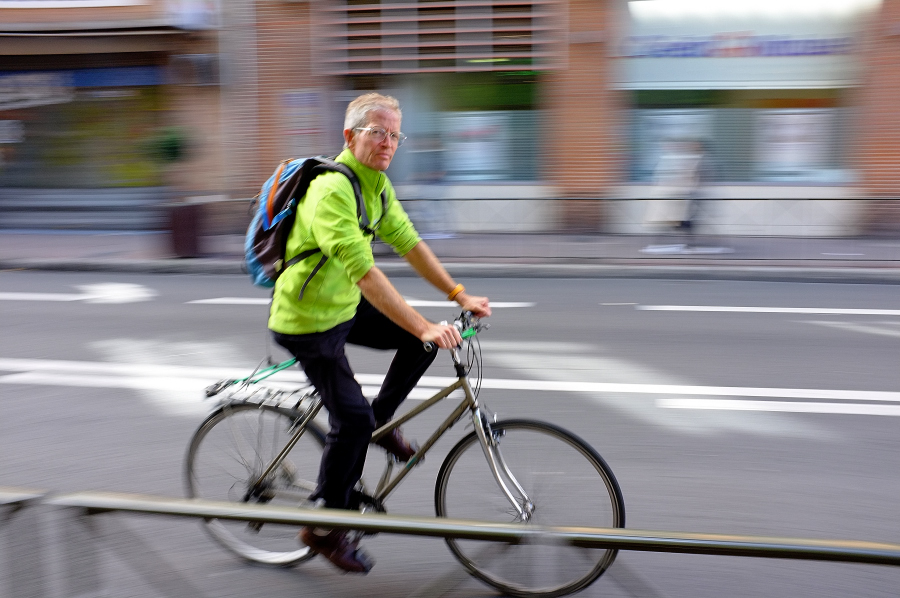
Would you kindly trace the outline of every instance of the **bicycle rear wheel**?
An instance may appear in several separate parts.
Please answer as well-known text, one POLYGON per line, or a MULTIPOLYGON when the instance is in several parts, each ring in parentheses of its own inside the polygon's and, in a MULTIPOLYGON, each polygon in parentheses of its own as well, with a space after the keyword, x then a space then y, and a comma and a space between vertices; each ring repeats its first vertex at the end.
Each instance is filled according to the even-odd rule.
MULTIPOLYGON (((301 438, 284 460, 267 478, 256 484, 263 471, 286 445, 294 433, 293 426, 298 415, 284 408, 237 403, 220 407, 204 421, 192 437, 186 457, 185 480, 187 497, 221 501, 300 507, 313 507, 309 497, 315 489, 324 442, 324 432, 313 422, 309 422, 301 438)), ((316 554, 297 540, 298 527, 268 523, 263 524, 213 519, 204 521, 206 529, 217 542, 240 557, 263 564, 292 565, 312 557, 316 554)))
MULTIPOLYGON (((580 438, 554 425, 529 420, 509 420, 490 424, 497 443, 496 450, 524 491, 533 508, 527 523, 514 509, 492 475, 475 432, 466 436, 450 451, 439 472, 435 492, 437 516, 501 523, 518 523, 545 526, 625 527, 624 502, 616 479, 600 455, 580 438)), ((585 548, 538 540, 516 544, 447 538, 447 544, 452 552, 471 574, 508 595, 548 598, 569 594, 582 589, 598 578, 613 563, 617 550, 585 548)))

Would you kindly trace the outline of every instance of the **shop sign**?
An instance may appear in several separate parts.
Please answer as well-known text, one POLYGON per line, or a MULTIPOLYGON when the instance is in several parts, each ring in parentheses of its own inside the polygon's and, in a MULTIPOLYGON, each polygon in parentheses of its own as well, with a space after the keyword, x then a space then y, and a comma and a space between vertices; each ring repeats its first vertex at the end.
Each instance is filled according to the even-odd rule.
POLYGON ((633 36, 629 37, 623 49, 622 56, 628 58, 726 58, 759 57, 817 56, 848 54, 854 50, 855 45, 853 37, 835 37, 811 38, 771 35, 755 35, 748 33, 721 33, 707 36, 681 36, 663 35, 633 36))
POLYGON ((881 5, 877 0, 830 0, 826 1, 776 0, 733 0, 718 2, 703 0, 625 0, 625 33, 616 45, 616 55, 621 59, 620 86, 629 89, 759 89, 844 87, 857 84, 860 72, 855 57, 864 23, 881 5))

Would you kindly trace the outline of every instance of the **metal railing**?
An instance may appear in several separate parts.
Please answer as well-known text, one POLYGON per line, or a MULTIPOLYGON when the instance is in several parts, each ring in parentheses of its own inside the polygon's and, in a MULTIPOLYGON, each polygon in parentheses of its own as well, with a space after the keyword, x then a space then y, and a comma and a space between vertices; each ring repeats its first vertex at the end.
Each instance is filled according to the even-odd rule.
POLYGON ((38 501, 47 496, 47 492, 36 490, 9 488, 4 488, 0 487, 0 506, 5 506, 15 508, 20 508, 32 502, 38 501))
POLYGON ((900 566, 900 544, 845 540, 826 540, 640 530, 609 528, 527 526, 430 517, 401 517, 383 514, 370 515, 331 509, 306 509, 173 498, 131 494, 96 492, 53 494, 30 490, 0 488, 0 505, 19 507, 32 503, 84 510, 88 514, 119 512, 207 519, 211 518, 295 525, 310 525, 385 533, 519 543, 565 543, 585 547, 638 551, 741 556, 748 557, 846 562, 900 566))

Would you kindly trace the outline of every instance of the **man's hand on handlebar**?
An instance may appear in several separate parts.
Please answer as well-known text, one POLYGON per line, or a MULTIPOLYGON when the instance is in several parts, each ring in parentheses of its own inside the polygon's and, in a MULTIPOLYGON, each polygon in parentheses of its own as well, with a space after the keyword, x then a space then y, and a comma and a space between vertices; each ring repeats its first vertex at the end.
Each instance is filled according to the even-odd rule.
POLYGON ((475 296, 469 295, 464 292, 456 296, 456 300, 464 311, 468 311, 480 318, 488 317, 492 314, 488 297, 475 296))
POLYGON ((455 326, 446 324, 429 323, 429 328, 419 339, 425 343, 432 343, 438 347, 444 349, 449 349, 458 346, 462 341, 460 333, 455 326))

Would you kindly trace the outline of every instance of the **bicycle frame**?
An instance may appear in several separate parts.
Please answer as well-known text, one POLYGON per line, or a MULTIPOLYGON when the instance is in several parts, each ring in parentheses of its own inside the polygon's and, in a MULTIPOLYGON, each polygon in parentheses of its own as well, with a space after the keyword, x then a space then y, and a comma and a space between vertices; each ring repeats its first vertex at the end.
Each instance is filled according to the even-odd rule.
MULTIPOLYGON (((489 422, 483 416, 456 347, 450 350, 458 379, 437 392, 427 400, 373 432, 372 437, 373 442, 432 407, 461 388, 465 395, 460 403, 397 473, 393 475, 394 460, 389 456, 386 467, 372 497, 377 504, 381 504, 434 445, 467 411, 471 412, 474 427, 494 479, 523 522, 530 519, 533 509, 533 504, 525 491, 505 464, 489 422), (510 484, 514 487, 518 497, 510 490, 510 484)), ((277 468, 300 439, 308 422, 314 418, 322 407, 322 400, 318 397, 294 425, 296 431, 288 442, 251 487, 256 489, 277 468)), ((289 367, 289 361, 269 369, 276 371, 289 367)))

